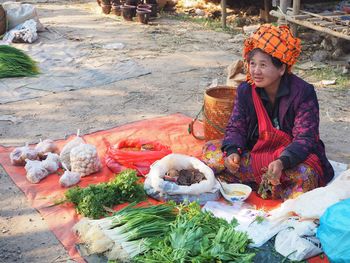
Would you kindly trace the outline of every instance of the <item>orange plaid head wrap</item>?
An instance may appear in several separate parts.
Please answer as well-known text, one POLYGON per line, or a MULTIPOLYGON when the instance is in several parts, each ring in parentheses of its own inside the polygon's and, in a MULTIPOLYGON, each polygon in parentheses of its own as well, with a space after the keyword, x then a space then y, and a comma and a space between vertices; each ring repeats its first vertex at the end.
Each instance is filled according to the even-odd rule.
MULTIPOLYGON (((246 39, 244 43, 243 56, 246 62, 248 58, 249 52, 256 48, 260 49, 283 62, 288 65, 288 72, 291 72, 291 68, 296 62, 299 55, 301 51, 301 43, 300 39, 293 36, 288 26, 284 25, 280 26, 274 26, 270 24, 264 24, 250 37, 246 39)), ((251 81, 248 67, 247 76, 247 80, 251 81)))

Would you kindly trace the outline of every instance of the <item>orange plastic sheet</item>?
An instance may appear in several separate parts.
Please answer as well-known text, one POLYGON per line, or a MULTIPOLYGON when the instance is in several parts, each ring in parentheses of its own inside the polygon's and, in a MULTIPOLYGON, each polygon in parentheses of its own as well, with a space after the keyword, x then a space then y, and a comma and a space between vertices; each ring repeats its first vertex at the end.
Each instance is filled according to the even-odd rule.
MULTIPOLYGON (((33 208, 37 209, 48 224, 49 228, 56 236, 66 249, 73 260, 80 262, 84 261, 79 255, 75 247, 76 239, 74 234, 71 230, 73 226, 81 218, 76 213, 73 206, 69 204, 58 205, 49 207, 54 201, 64 197, 64 193, 67 189, 59 186, 59 175, 55 174, 50 175, 37 184, 31 184, 26 178, 25 168, 11 165, 9 155, 15 147, 6 147, 0 146, 0 163, 18 187, 23 191, 33 208)), ((88 143, 96 146, 101 160, 104 160, 106 150, 106 146, 103 140, 105 137, 112 145, 123 139, 140 139, 153 140, 169 146, 173 153, 181 153, 197 157, 201 157, 201 152, 204 142, 196 140, 193 136, 188 134, 187 128, 192 119, 180 114, 168 115, 170 116, 156 118, 132 123, 111 129, 97 132, 83 136, 83 139, 88 143)), ((79 184, 82 188, 92 183, 94 184, 107 181, 113 178, 113 173, 103 164, 103 169, 98 173, 83 178, 79 184)), ((264 200, 260 198, 254 193, 247 200, 250 204, 255 204, 258 209, 263 208, 268 210, 277 207, 281 201, 269 200, 264 200)), ((65 140, 55 141, 60 149, 76 136, 72 136, 65 140)), ((202 129, 202 125, 199 123, 195 130, 202 129)), ((312 263, 322 262, 317 260, 312 263)), ((153 199, 149 201, 156 203, 153 199)))

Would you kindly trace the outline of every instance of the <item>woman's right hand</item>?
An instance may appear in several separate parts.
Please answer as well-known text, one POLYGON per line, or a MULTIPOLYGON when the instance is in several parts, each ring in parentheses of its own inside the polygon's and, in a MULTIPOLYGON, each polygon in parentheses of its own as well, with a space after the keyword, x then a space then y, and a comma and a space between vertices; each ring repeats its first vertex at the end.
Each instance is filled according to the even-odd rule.
POLYGON ((240 167, 240 155, 236 153, 232 153, 231 155, 227 156, 224 160, 224 164, 227 169, 233 174, 237 173, 240 167))

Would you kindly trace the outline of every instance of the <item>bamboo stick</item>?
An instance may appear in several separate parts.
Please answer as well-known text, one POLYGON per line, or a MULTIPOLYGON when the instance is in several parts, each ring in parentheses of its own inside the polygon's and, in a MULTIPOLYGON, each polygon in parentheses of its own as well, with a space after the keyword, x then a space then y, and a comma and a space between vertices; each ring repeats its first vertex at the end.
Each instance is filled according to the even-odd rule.
POLYGON ((333 30, 326 27, 318 26, 308 21, 302 20, 298 20, 288 15, 284 15, 277 11, 273 10, 271 10, 270 13, 271 15, 279 18, 283 18, 290 22, 303 26, 310 28, 314 30, 332 35, 336 37, 342 38, 348 40, 350 40, 350 32, 345 27, 344 30, 342 32, 338 32, 333 30))

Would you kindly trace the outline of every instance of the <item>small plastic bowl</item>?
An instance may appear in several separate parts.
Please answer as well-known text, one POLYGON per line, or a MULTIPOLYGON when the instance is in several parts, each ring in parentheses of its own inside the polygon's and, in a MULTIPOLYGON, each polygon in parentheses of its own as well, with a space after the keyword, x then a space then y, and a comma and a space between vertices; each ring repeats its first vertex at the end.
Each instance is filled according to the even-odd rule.
POLYGON ((247 186, 249 185, 241 184, 228 184, 224 182, 221 182, 222 187, 220 187, 220 191, 224 198, 229 201, 232 202, 241 201, 241 202, 246 200, 248 198, 252 191, 251 187, 247 186))

